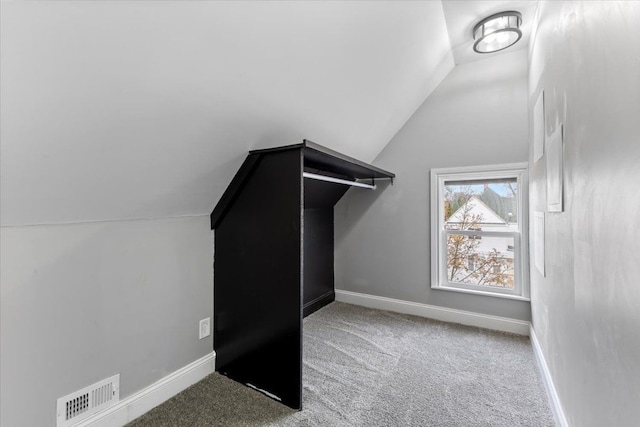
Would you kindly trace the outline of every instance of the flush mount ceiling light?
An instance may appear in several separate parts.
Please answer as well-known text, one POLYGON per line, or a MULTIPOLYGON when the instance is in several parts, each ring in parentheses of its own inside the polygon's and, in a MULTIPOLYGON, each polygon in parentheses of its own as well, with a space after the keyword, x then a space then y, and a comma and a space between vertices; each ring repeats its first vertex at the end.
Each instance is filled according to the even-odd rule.
POLYGON ((516 43, 522 37, 522 33, 519 29, 522 23, 522 17, 521 13, 514 11, 505 11, 490 16, 477 23, 473 30, 473 36, 475 41, 473 47, 474 51, 478 53, 490 53, 502 50, 516 43))

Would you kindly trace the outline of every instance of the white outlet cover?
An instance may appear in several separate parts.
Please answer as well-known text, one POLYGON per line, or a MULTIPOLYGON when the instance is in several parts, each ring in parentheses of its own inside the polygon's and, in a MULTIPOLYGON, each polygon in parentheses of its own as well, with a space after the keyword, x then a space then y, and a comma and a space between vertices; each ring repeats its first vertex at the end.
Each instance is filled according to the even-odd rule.
POLYGON ((209 336, 210 334, 210 317, 200 320, 199 327, 199 339, 202 339, 209 336))

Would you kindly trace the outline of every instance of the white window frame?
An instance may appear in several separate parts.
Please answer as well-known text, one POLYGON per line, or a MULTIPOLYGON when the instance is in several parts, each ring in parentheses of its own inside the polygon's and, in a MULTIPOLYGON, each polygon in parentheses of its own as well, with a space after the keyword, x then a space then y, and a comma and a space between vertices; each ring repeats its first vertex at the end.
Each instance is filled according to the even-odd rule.
POLYGON ((512 163, 506 164, 432 169, 430 174, 431 178, 431 288, 436 289, 512 299, 530 301, 528 247, 528 184, 527 163, 512 163), (444 183, 450 181, 505 179, 503 178, 516 178, 518 186, 517 218, 519 229, 514 232, 489 232, 445 230, 444 217, 444 183), (485 286, 450 282, 447 277, 446 255, 447 245, 447 233, 465 235, 476 235, 514 238, 514 290, 485 286))

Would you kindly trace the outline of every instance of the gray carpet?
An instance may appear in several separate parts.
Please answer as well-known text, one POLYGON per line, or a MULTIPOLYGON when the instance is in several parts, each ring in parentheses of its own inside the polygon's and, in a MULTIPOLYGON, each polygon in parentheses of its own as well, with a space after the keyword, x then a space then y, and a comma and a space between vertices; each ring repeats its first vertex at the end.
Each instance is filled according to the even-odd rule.
POLYGON ((528 338, 361 307, 336 302, 307 317, 304 322, 304 409, 300 412, 289 409, 253 390, 215 373, 129 424, 129 427, 200 426, 523 426, 553 426, 553 421, 528 338))

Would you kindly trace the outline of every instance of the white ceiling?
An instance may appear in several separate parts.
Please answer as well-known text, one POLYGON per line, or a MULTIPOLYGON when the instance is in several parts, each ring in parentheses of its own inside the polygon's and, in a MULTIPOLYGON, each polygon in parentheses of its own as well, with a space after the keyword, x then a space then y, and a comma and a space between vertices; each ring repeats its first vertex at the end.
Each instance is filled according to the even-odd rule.
POLYGON ((2 2, 1 163, 2 226, 204 214, 211 210, 250 149, 296 143, 305 138, 368 162, 382 149, 453 66, 441 2, 171 2, 68 2, 2 2))
POLYGON ((211 211, 250 149, 297 143, 305 138, 370 163, 455 65, 487 56, 469 55, 472 25, 488 14, 511 8, 530 14, 531 2, 384 1, 320 2, 234 2, 176 1, 40 2, 2 2, 1 43, 0 215, 3 225, 24 225, 205 214, 211 211))
POLYGON ((534 15, 539 1, 526 0, 522 1, 477 1, 455 0, 442 0, 443 8, 455 62, 458 65, 487 58, 522 49, 527 47, 534 15), (521 40, 511 47, 499 52, 488 54, 478 54, 473 51, 473 41, 472 31, 474 26, 483 19, 493 14, 505 11, 517 11, 521 13, 523 18, 521 29, 523 35, 521 40))

